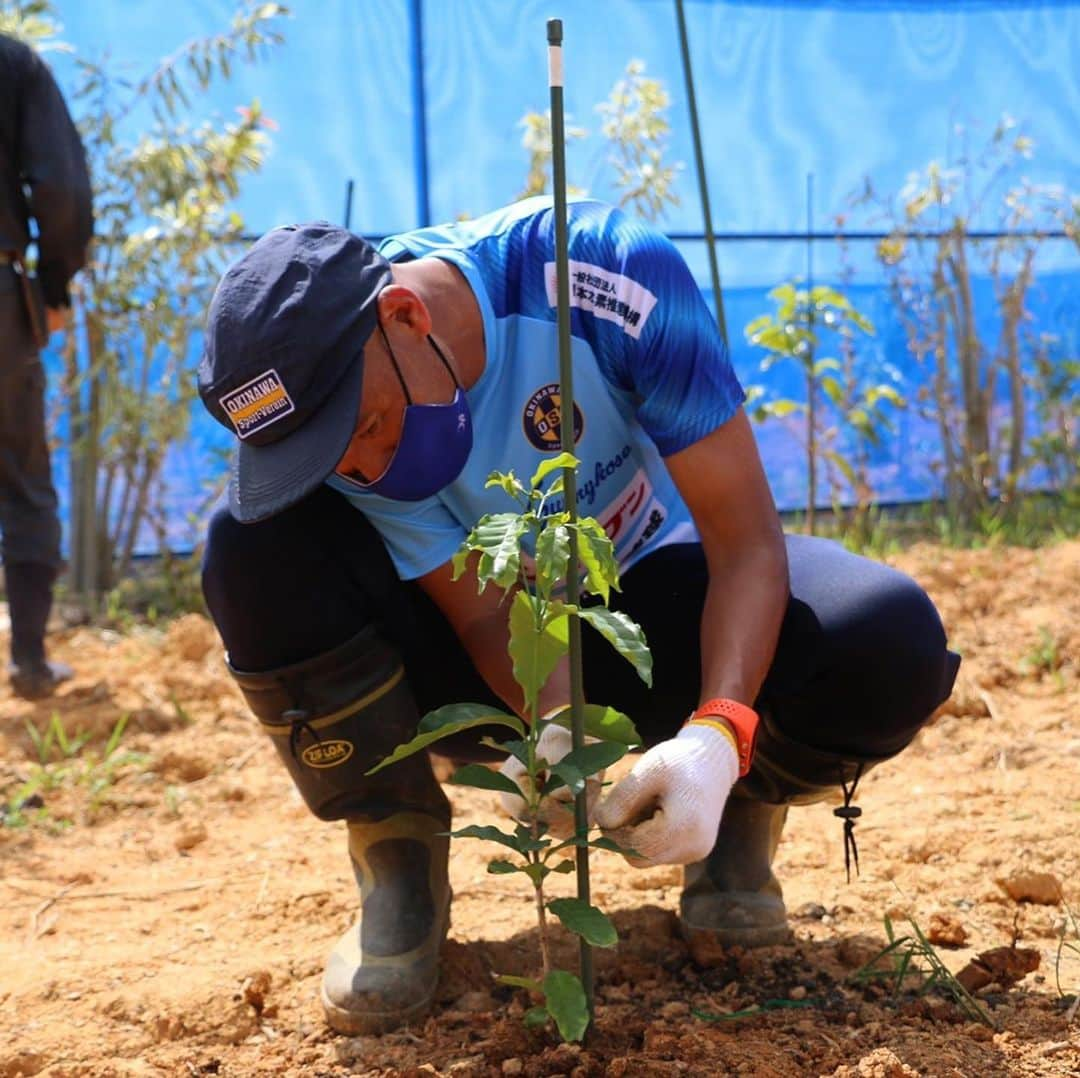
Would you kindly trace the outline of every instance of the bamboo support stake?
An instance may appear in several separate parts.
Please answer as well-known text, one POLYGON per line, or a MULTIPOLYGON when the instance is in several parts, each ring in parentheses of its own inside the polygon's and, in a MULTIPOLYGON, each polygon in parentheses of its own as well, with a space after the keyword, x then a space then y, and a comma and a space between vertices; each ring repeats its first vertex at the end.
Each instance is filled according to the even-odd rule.
MULTIPOLYGON (((562 20, 550 19, 547 23, 554 203, 561 447, 564 452, 574 453, 574 406, 571 344, 563 86, 562 20)), ((584 745, 584 699, 580 618, 569 617, 569 647, 572 745, 576 750, 584 745)), ((594 978, 591 946, 580 938, 580 977, 585 993, 591 1023, 594 1016, 594 978)), ((575 606, 579 603, 578 548, 576 529, 570 527, 566 601, 575 606)), ((577 897, 583 902, 590 903, 589 852, 587 845, 579 844, 576 850, 577 897)), ((572 526, 577 521, 576 472, 572 467, 563 470, 565 507, 572 526)), ((584 788, 574 798, 575 831, 579 840, 585 840, 588 829, 586 792, 584 788)))

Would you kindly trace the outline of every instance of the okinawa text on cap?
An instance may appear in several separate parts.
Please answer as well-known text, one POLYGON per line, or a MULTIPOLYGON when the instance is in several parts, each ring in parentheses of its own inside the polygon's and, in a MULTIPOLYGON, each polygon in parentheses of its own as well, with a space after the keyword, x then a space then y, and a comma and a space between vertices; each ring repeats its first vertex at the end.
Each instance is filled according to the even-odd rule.
POLYGON ((251 522, 274 515, 310 494, 329 476, 349 445, 358 411, 363 374, 363 347, 377 325, 377 295, 392 280, 389 264, 368 242, 344 229, 325 222, 282 227, 265 234, 221 278, 210 306, 198 379, 199 394, 210 413, 239 439, 229 484, 230 510, 239 521, 251 522))

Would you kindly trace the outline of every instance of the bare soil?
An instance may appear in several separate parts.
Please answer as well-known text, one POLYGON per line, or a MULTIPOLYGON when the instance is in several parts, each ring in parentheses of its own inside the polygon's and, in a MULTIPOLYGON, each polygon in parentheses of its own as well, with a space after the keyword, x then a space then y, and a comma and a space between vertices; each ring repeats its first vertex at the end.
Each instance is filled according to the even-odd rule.
MULTIPOLYGON (((67 762, 50 765, 54 781, 0 827, 0 1076, 255 1075, 326 1076, 529 1075, 816 1075, 870 1078, 1080 1074, 1080 952, 1058 953, 1062 937, 1080 945, 1067 913, 1080 913, 1080 540, 1035 550, 1001 549, 967 552, 920 546, 894 559, 923 583, 938 603, 964 664, 955 693, 907 753, 870 773, 859 790, 861 876, 845 882, 841 825, 827 804, 793 811, 777 860, 795 933, 789 946, 723 955, 713 969, 694 962, 675 929, 681 870, 663 867, 638 872, 606 853, 593 859, 593 896, 614 915, 622 942, 597 956, 597 1023, 585 1046, 560 1046, 551 1032, 525 1030, 523 993, 496 986, 492 973, 535 974, 536 940, 530 892, 484 871, 490 852, 482 843, 459 841, 452 855, 454 918, 436 1008, 422 1024, 384 1037, 337 1037, 323 1023, 317 995, 324 953, 353 916, 355 899, 342 826, 321 824, 308 814, 227 677, 213 628, 199 616, 121 634, 83 627, 56 633, 53 652, 74 665, 78 677, 50 701, 28 705, 0 689, 0 791, 6 805, 39 762, 27 722, 43 729, 55 712, 69 732, 92 736, 67 762), (950 970, 961 971, 979 954, 1000 947, 1012 969, 991 964, 976 995, 994 1027, 970 1019, 947 994, 859 982, 853 977, 885 944, 885 916, 904 934, 914 918, 950 970), (107 737, 122 714, 130 721, 111 765, 100 763, 107 737)), ((448 786, 458 825, 494 819, 495 796, 448 786)), ((568 965, 576 952, 571 939, 559 937, 559 954, 568 965)))

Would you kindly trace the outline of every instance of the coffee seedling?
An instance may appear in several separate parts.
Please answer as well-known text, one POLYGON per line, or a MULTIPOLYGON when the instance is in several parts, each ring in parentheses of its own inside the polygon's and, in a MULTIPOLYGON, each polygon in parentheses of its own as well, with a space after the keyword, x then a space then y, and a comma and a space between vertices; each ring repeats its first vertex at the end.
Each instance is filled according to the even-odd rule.
POLYGON ((514 677, 524 694, 523 719, 478 703, 451 704, 431 712, 421 719, 416 737, 390 754, 373 771, 386 767, 456 732, 480 726, 504 726, 515 736, 503 742, 484 741, 521 761, 527 779, 520 787, 507 776, 475 763, 457 769, 452 783, 523 797, 525 808, 512 831, 492 825, 473 825, 450 833, 456 838, 477 838, 497 843, 515 856, 492 859, 487 870, 496 875, 524 874, 535 889, 542 971, 538 979, 510 976, 499 977, 501 983, 524 988, 544 1001, 528 1011, 524 1019, 530 1027, 554 1021, 564 1041, 581 1041, 591 1017, 582 981, 573 973, 552 968, 548 940, 548 913, 591 946, 611 947, 618 941, 615 928, 605 913, 579 898, 545 899, 544 884, 549 874, 574 872, 572 854, 578 847, 620 850, 607 838, 579 833, 561 841, 552 835, 541 804, 564 786, 578 796, 588 781, 641 742, 629 717, 611 708, 586 704, 584 716, 588 742, 557 761, 546 760, 537 749, 542 733, 552 723, 569 726, 569 709, 542 720, 537 709, 540 691, 569 649, 569 620, 575 616, 593 627, 632 665, 646 684, 651 684, 651 658, 641 628, 624 614, 607 608, 611 590, 618 589, 618 568, 612 543, 597 520, 588 517, 572 520, 567 511, 549 512, 550 500, 564 491, 564 471, 578 465, 572 454, 562 453, 541 463, 527 487, 511 473, 492 472, 486 486, 499 486, 518 503, 521 511, 485 515, 474 527, 452 561, 455 581, 473 566, 481 593, 490 583, 504 590, 508 607, 509 647, 514 677), (570 566, 571 531, 576 533, 582 592, 598 597, 603 605, 588 607, 568 604, 560 595, 570 566), (545 490, 544 483, 552 473, 558 473, 545 490))

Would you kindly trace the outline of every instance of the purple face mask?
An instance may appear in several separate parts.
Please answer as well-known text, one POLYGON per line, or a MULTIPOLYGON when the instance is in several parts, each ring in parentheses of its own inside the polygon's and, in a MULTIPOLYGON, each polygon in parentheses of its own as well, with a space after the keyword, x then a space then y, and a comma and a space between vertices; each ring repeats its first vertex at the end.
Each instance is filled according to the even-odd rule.
POLYGON ((414 404, 384 330, 379 326, 407 402, 399 442, 387 466, 379 477, 369 482, 335 473, 334 479, 343 481, 345 485, 395 500, 418 501, 435 494, 456 479, 465 465, 473 444, 471 412, 463 390, 443 352, 429 335, 428 340, 455 382, 456 392, 451 402, 440 404, 414 404))

